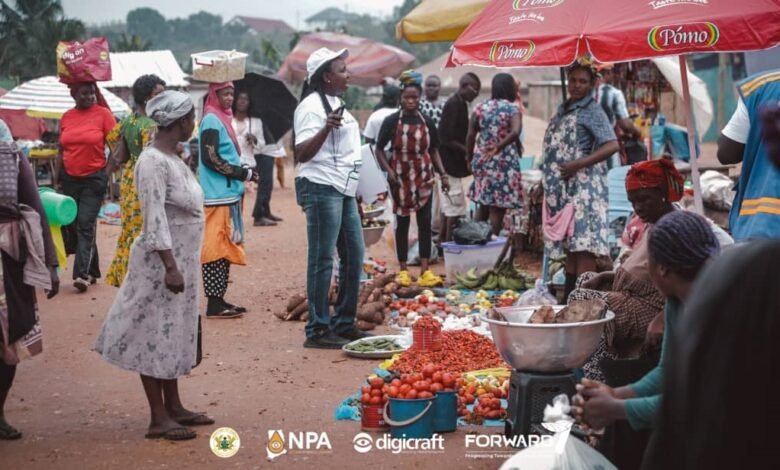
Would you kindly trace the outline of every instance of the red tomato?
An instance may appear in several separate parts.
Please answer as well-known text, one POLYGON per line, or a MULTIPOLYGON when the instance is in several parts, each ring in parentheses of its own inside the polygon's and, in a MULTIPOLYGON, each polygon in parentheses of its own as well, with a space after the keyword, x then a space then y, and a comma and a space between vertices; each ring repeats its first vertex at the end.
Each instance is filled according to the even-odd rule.
POLYGON ((420 296, 419 301, 418 299, 419 304, 423 305, 427 305, 429 301, 428 297, 426 296, 420 296))
POLYGON ((437 371, 433 373, 432 378, 432 382, 444 383, 443 382, 443 373, 439 371, 437 371))
POLYGON ((461 387, 464 385, 464 380, 461 378, 459 377, 455 379, 456 386, 461 387))
POLYGON ((373 397, 381 397, 383 393, 384 392, 380 389, 372 389, 370 393, 370 396, 373 397))
POLYGON ((430 391, 435 394, 443 390, 443 386, 439 383, 436 382, 432 383, 430 387, 430 391))
POLYGON ((416 399, 418 398, 418 394, 416 390, 412 389, 406 393, 405 399, 416 399))
POLYGON ((362 394, 361 403, 366 404, 367 404, 370 402, 371 396, 370 394, 366 393, 362 394))
POLYGON ((475 401, 475 399, 473 395, 468 393, 464 395, 464 399, 465 398, 467 404, 473 404, 475 401))
POLYGON ((391 385, 396 387, 400 387, 402 383, 398 378, 391 380, 391 385))
POLYGON ((426 391, 423 391, 419 393, 418 396, 420 399, 426 399, 434 397, 432 396, 434 395, 430 392, 426 391))
POLYGON ((450 373, 445 372, 442 374, 442 378, 441 383, 447 388, 454 388, 456 384, 456 382, 454 378, 450 373))
POLYGON ((419 394, 419 392, 423 392, 430 391, 430 384, 426 381, 419 381, 414 384, 414 388, 419 394))
POLYGON ((406 395, 412 388, 410 384, 405 383, 401 385, 401 386, 399 389, 399 394, 402 395, 406 395))
POLYGON ((423 377, 428 378, 432 377, 434 375, 435 371, 435 366, 432 364, 428 364, 423 367, 422 372, 423 377))
POLYGON ((423 380, 423 378, 422 374, 416 373, 417 374, 412 374, 411 377, 412 381, 411 381, 410 385, 414 383, 415 382, 423 380))
POLYGON ((371 387, 368 385, 361 387, 361 392, 364 393, 370 393, 371 387))
POLYGON ((370 398, 369 404, 374 405, 378 405, 382 404, 382 397, 380 396, 374 396, 370 398))
POLYGON ((395 386, 390 386, 388 390, 387 395, 390 397, 395 398, 397 397, 399 392, 399 388, 395 386))
POLYGON ((369 379, 369 383, 372 388, 377 389, 381 389, 384 385, 384 380, 378 377, 374 377, 374 378, 369 379))
POLYGON ((388 400, 388 395, 382 395, 382 404, 385 404, 388 400))

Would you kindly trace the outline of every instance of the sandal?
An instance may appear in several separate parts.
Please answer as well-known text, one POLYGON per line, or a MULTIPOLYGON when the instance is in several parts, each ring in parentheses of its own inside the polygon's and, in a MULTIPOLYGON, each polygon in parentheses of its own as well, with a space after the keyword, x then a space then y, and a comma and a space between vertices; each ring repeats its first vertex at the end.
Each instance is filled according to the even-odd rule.
POLYGON ((4 421, 5 420, 0 419, 0 440, 17 440, 22 437, 22 433, 18 430, 4 421))
POLYGON ((238 313, 247 313, 248 309, 244 307, 240 306, 238 306, 225 302, 223 302, 226 307, 233 310, 238 313))
POLYGON ((174 419, 178 424, 189 426, 210 425, 214 424, 215 420, 204 414, 192 414, 194 415, 184 418, 178 419, 174 419))
POLYGON ((230 319, 242 317, 244 313, 240 313, 235 310, 231 308, 226 308, 220 312, 214 313, 207 313, 206 316, 209 319, 230 319))
POLYGON ((179 441, 193 439, 197 437, 197 434, 193 431, 184 427, 177 427, 161 432, 150 432, 145 435, 145 439, 163 439, 173 441, 179 441))
POLYGON ((411 285, 412 281, 411 277, 408 271, 404 270, 399 272, 396 278, 395 282, 399 284, 400 286, 404 287, 408 287, 411 285))
POLYGON ((420 277, 418 280, 418 285, 421 287, 437 287, 443 285, 443 279, 439 276, 435 275, 432 271, 426 270, 420 277))

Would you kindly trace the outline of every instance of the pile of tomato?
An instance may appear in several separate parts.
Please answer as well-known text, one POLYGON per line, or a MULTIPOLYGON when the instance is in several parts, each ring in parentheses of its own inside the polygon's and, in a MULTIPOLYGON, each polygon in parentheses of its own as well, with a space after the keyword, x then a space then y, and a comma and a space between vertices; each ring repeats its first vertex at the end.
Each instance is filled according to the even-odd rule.
POLYGON ((488 419, 502 419, 506 418, 506 409, 502 408, 500 398, 495 397, 492 393, 487 393, 479 396, 477 399, 477 404, 474 408, 473 413, 478 416, 488 419))

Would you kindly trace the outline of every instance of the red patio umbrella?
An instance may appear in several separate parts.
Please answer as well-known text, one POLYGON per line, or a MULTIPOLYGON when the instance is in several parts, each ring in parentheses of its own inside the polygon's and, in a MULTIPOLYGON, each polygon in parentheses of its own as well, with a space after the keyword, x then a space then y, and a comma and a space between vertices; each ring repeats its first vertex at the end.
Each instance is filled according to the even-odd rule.
POLYGON ((415 56, 395 47, 368 39, 339 33, 321 32, 309 34, 303 37, 285 59, 278 73, 282 79, 294 82, 302 82, 306 75, 306 61, 311 53, 320 48, 325 47, 335 51, 344 48, 349 49, 349 56, 347 62, 351 83, 363 86, 378 86, 384 77, 391 76, 397 76, 414 62, 415 56))
MULTIPOLYGON (((456 40, 446 66, 471 64, 495 67, 543 66, 565 66, 574 62, 578 55, 589 53, 599 62, 631 61, 669 55, 679 55, 685 100, 688 112, 688 138, 691 155, 695 155, 693 120, 688 93, 687 66, 683 54, 698 52, 733 52, 770 48, 780 43, 780 0, 645 0, 493 0, 456 40)), ((691 162, 697 212, 702 210, 697 159, 692 157, 691 162)))

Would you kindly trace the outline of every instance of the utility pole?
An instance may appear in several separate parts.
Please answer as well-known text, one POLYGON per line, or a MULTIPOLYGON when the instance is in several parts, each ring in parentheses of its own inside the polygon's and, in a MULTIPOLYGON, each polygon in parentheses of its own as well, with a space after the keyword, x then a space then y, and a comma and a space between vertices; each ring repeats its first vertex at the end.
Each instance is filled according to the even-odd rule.
POLYGON ((730 54, 720 53, 722 54, 717 54, 718 58, 718 98, 716 114, 717 126, 718 124, 718 130, 723 129, 726 123, 725 110, 725 100, 726 89, 725 85, 727 66, 730 61, 730 54))

